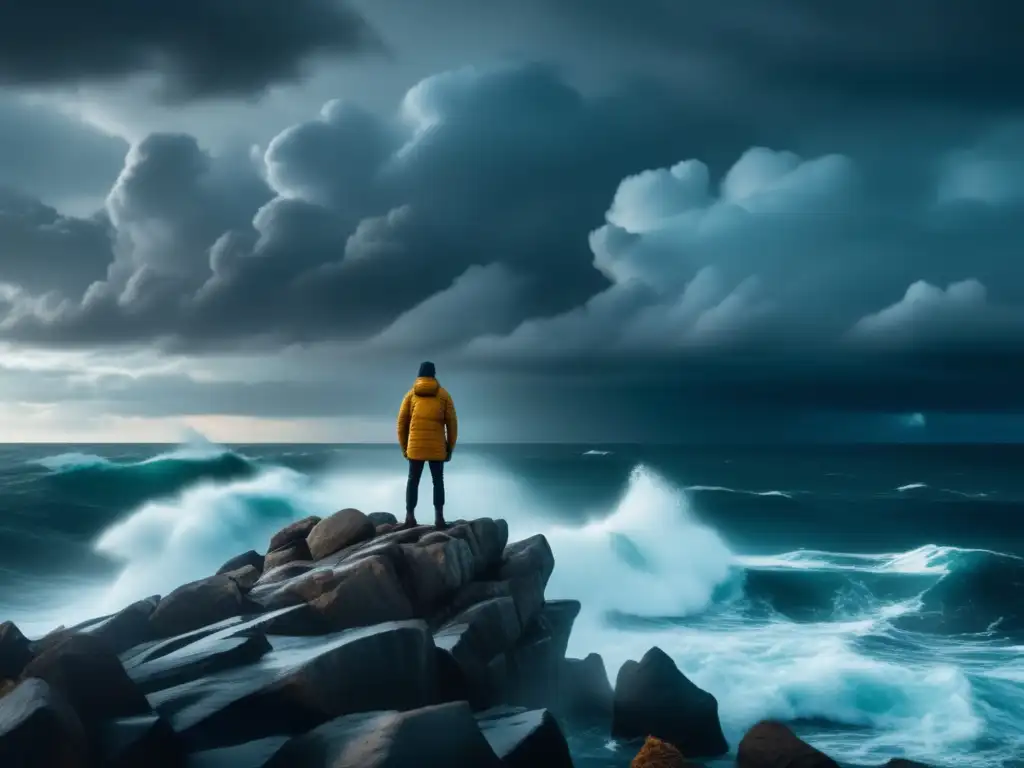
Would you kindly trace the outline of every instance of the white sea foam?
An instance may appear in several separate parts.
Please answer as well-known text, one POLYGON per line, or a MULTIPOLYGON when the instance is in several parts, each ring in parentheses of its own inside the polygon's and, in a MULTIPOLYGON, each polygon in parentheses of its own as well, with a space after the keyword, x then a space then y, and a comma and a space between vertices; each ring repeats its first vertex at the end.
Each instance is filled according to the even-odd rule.
MULTIPOLYGON (((761 718, 811 718, 873 729, 854 738, 837 737, 822 744, 843 760, 873 762, 904 753, 921 758, 969 754, 969 743, 981 733, 982 722, 971 682, 959 665, 947 657, 901 660, 868 655, 857 642, 909 605, 879 607, 878 615, 812 624, 778 620, 753 622, 726 614, 700 619, 738 563, 760 567, 942 574, 956 549, 930 546, 903 553, 869 555, 800 551, 764 558, 736 558, 719 534, 699 520, 685 494, 645 467, 636 467, 619 502, 582 526, 562 525, 525 484, 485 462, 468 456, 448 470, 449 517, 504 516, 513 539, 544 532, 554 549, 557 565, 548 590, 548 598, 579 598, 585 606, 574 629, 568 653, 578 656, 594 651, 602 654, 612 680, 625 659, 638 658, 654 644, 669 653, 688 676, 718 697, 723 724, 732 744, 746 727, 761 718), (696 617, 697 624, 662 626, 649 631, 622 629, 605 621, 609 610, 653 617, 696 617), (643 558, 641 570, 614 551, 615 537, 625 537, 643 558)), ((246 479, 196 485, 172 499, 147 503, 102 534, 96 548, 125 564, 119 578, 82 612, 91 616, 213 572, 226 558, 250 548, 263 551, 271 534, 287 521, 310 514, 325 515, 344 505, 370 510, 401 510, 405 478, 401 465, 377 471, 329 472, 317 478, 282 468, 268 469, 246 479)), ((1015 680, 1017 669, 1006 669, 1002 679, 1015 680)), ((577 517, 588 510, 568 510, 577 517)))

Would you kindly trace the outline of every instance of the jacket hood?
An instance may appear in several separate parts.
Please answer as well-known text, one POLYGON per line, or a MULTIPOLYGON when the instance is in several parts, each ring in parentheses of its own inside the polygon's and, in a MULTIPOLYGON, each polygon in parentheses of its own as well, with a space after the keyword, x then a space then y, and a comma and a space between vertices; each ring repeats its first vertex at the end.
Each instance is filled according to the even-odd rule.
POLYGON ((415 395, 423 397, 429 397, 436 396, 440 387, 439 383, 435 378, 429 377, 418 377, 415 382, 413 389, 415 395))

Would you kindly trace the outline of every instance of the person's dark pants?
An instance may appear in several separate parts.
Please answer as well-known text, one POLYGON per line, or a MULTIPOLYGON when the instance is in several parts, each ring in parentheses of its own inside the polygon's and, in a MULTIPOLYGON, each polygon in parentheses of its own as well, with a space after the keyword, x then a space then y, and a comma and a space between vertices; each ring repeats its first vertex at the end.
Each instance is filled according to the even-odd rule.
POLYGON ((418 502, 419 486, 425 464, 429 463, 430 472, 433 486, 433 503, 435 510, 441 510, 445 503, 445 494, 443 473, 444 461, 431 461, 415 460, 409 459, 409 471, 406 492, 406 511, 411 513, 415 510, 418 502))

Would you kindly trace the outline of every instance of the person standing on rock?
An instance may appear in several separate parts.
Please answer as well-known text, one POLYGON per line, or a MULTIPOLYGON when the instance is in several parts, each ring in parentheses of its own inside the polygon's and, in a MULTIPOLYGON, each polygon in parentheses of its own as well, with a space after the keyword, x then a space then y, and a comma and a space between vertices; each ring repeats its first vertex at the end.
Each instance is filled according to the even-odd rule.
POLYGON ((458 427, 456 412, 451 396, 437 381, 433 362, 423 362, 420 366, 418 376, 413 387, 404 397, 397 419, 398 442, 409 465, 406 493, 406 516, 404 527, 416 527, 415 511, 424 464, 429 465, 432 480, 436 527, 442 529, 446 527, 443 514, 445 495, 443 472, 445 462, 450 461, 457 439, 458 427))

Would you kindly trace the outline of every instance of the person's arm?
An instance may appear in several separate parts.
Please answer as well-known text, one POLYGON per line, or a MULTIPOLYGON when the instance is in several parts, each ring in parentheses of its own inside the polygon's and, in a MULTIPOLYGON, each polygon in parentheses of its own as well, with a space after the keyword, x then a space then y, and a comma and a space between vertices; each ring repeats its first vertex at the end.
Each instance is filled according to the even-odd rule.
POLYGON ((407 451, 409 438, 411 418, 411 393, 408 393, 403 399, 397 418, 397 438, 404 456, 407 451))
POLYGON ((449 458, 456 445, 458 434, 458 420, 454 404, 450 395, 446 398, 445 423, 449 458))

